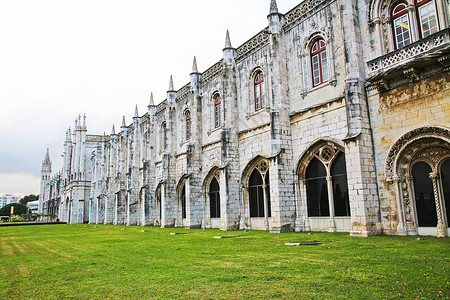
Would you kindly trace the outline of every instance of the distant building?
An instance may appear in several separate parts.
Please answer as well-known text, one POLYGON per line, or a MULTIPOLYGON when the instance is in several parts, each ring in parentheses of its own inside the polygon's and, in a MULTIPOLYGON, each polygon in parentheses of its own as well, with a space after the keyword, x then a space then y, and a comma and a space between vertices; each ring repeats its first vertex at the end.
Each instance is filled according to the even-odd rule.
POLYGON ((37 201, 31 201, 27 203, 27 207, 29 212, 34 214, 37 213, 38 213, 39 204, 39 200, 35 200, 37 201))
POLYGON ((22 197, 10 194, 0 195, 0 207, 2 207, 9 204, 14 203, 19 203, 22 197))

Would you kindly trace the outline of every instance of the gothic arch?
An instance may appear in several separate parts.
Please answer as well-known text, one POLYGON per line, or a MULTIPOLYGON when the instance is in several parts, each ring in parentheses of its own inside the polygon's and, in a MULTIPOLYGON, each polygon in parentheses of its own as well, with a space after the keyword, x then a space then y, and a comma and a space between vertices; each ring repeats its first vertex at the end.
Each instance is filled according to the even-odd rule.
POLYGON ((310 52, 309 51, 310 48, 316 40, 322 38, 327 44, 329 41, 329 40, 326 34, 322 31, 316 31, 312 33, 311 33, 307 39, 305 39, 303 47, 306 52, 310 52))
POLYGON ((258 155, 250 161, 244 169, 242 173, 242 185, 244 188, 248 188, 249 184, 249 180, 252 173, 255 168, 259 168, 260 169, 260 173, 264 173, 265 174, 268 170, 269 165, 269 161, 266 157, 259 155, 258 155), (264 163, 267 166, 263 166, 264 163))
POLYGON ((345 154, 345 149, 340 140, 327 140, 319 139, 313 143, 300 157, 297 167, 296 173, 298 177, 296 184, 298 196, 296 206, 296 231, 305 230, 324 230, 328 229, 329 232, 342 231, 349 231, 350 205, 348 190, 345 154), (339 223, 335 220, 339 217, 339 223), (342 220, 346 217, 347 221, 342 220))
POLYGON ((345 152, 344 146, 341 140, 334 139, 330 138, 326 140, 322 139, 319 139, 315 141, 301 154, 297 164, 296 173, 299 178, 302 179, 304 178, 307 167, 318 151, 320 151, 323 147, 327 146, 339 151, 345 152))
POLYGON ((183 174, 179 181, 178 180, 177 189, 177 199, 178 215, 177 217, 179 226, 183 226, 182 218, 183 219, 185 219, 187 215, 187 205, 186 188, 186 184, 187 180, 190 175, 191 174, 183 174))
POLYGON ((219 177, 219 167, 215 166, 213 166, 208 173, 203 181, 203 186, 207 194, 209 191, 209 186, 213 178, 216 177, 217 181, 220 182, 219 177))

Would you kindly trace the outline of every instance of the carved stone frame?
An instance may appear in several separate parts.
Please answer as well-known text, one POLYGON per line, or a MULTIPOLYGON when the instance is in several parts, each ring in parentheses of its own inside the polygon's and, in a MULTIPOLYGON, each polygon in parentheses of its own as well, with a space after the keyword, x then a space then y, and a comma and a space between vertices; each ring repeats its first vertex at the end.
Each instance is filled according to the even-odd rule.
POLYGON ((450 132, 447 128, 441 127, 421 127, 408 132, 397 140, 389 151, 386 162, 386 181, 393 185, 398 209, 398 216, 397 235, 418 235, 417 214, 414 198, 414 191, 411 173, 413 165, 419 161, 423 161, 430 165, 433 171, 430 176, 433 182, 437 214, 438 218, 437 233, 438 238, 447 235, 445 227, 445 216, 443 212, 443 198, 441 188, 439 181, 438 167, 446 158, 450 157, 450 132))

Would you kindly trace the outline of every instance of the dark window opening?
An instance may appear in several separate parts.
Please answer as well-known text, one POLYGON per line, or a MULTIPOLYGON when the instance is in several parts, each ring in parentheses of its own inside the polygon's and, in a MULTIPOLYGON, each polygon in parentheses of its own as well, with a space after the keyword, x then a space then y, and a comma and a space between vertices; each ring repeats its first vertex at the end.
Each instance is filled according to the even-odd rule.
POLYGON ((441 177, 441 181, 443 193, 447 219, 447 226, 449 226, 450 220, 450 159, 446 159, 441 165, 440 170, 441 177))
POLYGON ((219 184, 216 178, 213 178, 210 184, 210 190, 209 194, 210 202, 210 217, 213 218, 220 218, 220 189, 219 184))
POLYGON ((330 216, 326 177, 326 170, 324 165, 316 158, 314 158, 307 167, 306 174, 307 199, 308 209, 308 217, 317 217, 330 216))
MULTIPOLYGON (((252 173, 249 180, 249 189, 250 211, 250 217, 265 217, 264 208, 264 195, 263 180, 261 174, 256 168, 252 173)), ((266 194, 268 206, 268 217, 271 217, 270 202, 270 188, 267 184, 266 189, 267 193, 266 194)), ((266 182, 269 182, 269 176, 268 171, 265 176, 266 182)))
POLYGON ((340 152, 334 161, 331 169, 331 173, 333 185, 333 196, 334 202, 335 216, 350 216, 350 211, 347 181, 345 159, 345 153, 340 152))
POLYGON ((415 198, 418 220, 418 226, 423 227, 437 227, 437 215, 434 195, 433 184, 431 179, 429 175, 432 171, 431 167, 427 163, 423 162, 419 162, 413 166, 412 171, 414 187, 415 198))

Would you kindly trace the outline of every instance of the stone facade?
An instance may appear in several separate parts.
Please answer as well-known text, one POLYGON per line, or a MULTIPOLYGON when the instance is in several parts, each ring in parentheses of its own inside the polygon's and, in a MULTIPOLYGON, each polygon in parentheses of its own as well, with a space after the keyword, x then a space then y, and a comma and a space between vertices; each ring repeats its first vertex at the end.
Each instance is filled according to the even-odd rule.
POLYGON ((151 96, 147 112, 140 116, 137 110, 130 125, 123 121, 119 132, 101 136, 87 134, 85 118, 76 120, 73 133, 69 130, 66 137, 63 170, 52 178, 49 154, 43 162, 40 211, 44 213, 52 202, 61 220, 76 224, 80 222, 170 227, 268 230, 272 232, 294 231, 340 231, 359 236, 382 234, 426 234, 446 236, 450 206, 449 161, 450 157, 449 34, 449 9, 447 0, 428 1, 428 12, 432 7, 439 24, 430 34, 421 33, 424 20, 413 15, 423 11, 411 0, 404 2, 383 0, 361 1, 344 0, 340 1, 314 0, 304 1, 285 15, 278 13, 276 1, 271 0, 267 26, 239 48, 233 48, 228 31, 221 60, 202 73, 198 71, 195 57, 190 82, 176 91, 171 77, 166 100, 155 106, 151 96), (405 26, 409 43, 401 47, 395 34, 397 5, 413 20, 405 26), (423 163, 429 166, 429 186, 421 187, 417 183, 427 168, 423 163), (434 192, 424 197, 415 194, 430 189, 434 192), (429 202, 436 204, 430 210, 429 202))

